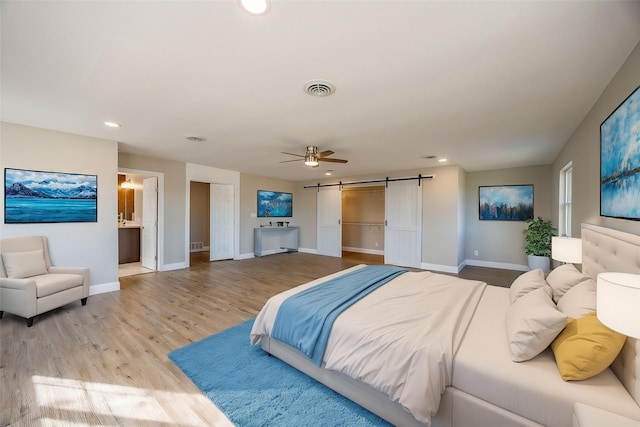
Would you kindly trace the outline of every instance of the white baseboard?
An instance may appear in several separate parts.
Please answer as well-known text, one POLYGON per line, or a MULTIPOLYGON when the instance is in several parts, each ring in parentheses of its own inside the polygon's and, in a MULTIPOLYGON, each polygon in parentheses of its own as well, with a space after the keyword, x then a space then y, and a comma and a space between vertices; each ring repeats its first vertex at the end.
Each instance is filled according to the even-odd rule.
POLYGON ((344 251, 360 253, 376 255, 384 255, 384 251, 382 250, 368 249, 363 248, 347 247, 343 246, 342 249, 344 251))
POLYGON ((109 292, 118 291, 120 290, 120 281, 114 282, 94 285, 89 286, 89 294, 90 296, 109 292))
POLYGON ((458 267, 456 266, 442 265, 426 263, 421 263, 421 264, 420 268, 426 270, 443 272, 456 274, 459 273, 458 267))
POLYGON ((179 262, 181 263, 165 264, 160 267, 159 271, 169 271, 183 269, 188 267, 187 263, 183 262, 179 262))
POLYGON ((191 249, 190 252, 192 253, 196 252, 200 252, 209 251, 210 249, 210 247, 208 246, 203 246, 202 248, 196 249, 191 249))
POLYGON ((245 253, 243 254, 239 254, 238 256, 234 257, 234 260, 239 260, 250 259, 255 257, 254 253, 245 253))
POLYGON ((301 248, 299 248, 298 251, 299 252, 314 254, 317 254, 317 249, 301 248))
POLYGON ((527 265, 514 264, 510 263, 505 263, 485 261, 467 259, 465 262, 466 265, 492 268, 512 270, 521 271, 528 271, 529 269, 527 265))

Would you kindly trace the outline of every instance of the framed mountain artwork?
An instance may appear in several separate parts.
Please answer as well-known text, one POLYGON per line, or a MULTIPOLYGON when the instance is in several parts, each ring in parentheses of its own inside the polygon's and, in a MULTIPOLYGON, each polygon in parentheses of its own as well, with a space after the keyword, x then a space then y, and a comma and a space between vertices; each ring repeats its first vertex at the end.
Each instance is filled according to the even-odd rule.
POLYGON ((49 223, 90 222, 97 222, 97 176, 69 173, 39 171, 5 168, 5 207, 4 224, 49 223))

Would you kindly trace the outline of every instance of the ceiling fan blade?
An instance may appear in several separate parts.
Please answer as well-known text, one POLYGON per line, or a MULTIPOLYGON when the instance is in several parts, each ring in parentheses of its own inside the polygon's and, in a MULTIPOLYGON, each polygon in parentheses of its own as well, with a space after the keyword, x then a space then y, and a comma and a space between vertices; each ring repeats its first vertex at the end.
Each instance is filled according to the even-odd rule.
POLYGON ((342 163, 346 163, 349 161, 344 159, 330 158, 319 158, 316 160, 324 162, 342 163))
POLYGON ((296 162, 298 161, 302 161, 305 159, 293 159, 295 160, 281 161, 278 163, 296 162))
POLYGON ((284 154, 300 157, 304 158, 306 156, 302 155, 293 153, 286 152, 282 152, 280 153, 284 154))
POLYGON ((330 150, 326 150, 322 152, 316 154, 316 156, 318 159, 329 156, 333 154, 334 154, 334 152, 330 150))

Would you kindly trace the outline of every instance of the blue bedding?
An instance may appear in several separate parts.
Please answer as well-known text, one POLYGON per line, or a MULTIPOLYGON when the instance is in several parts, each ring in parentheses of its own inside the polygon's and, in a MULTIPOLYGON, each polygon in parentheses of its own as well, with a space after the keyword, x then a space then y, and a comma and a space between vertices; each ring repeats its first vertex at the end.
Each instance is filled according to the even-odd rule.
POLYGON ((272 331, 271 336, 303 352, 317 366, 321 365, 331 329, 335 320, 342 312, 367 295, 408 270, 395 267, 377 266, 367 266, 305 290, 286 299, 279 308, 272 331))

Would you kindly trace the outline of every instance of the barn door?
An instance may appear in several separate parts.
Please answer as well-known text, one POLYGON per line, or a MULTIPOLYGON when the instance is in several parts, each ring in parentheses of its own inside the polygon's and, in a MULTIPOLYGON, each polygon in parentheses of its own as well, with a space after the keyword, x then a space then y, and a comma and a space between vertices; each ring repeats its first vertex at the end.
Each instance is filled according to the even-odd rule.
POLYGON ((342 226, 341 222, 342 210, 342 198, 340 186, 333 186, 331 187, 319 187, 317 194, 317 250, 318 254, 338 257, 342 257, 342 226))
POLYGON ((421 268, 422 188, 414 179, 406 181, 389 181, 385 194, 385 234, 384 259, 385 264, 421 268))

